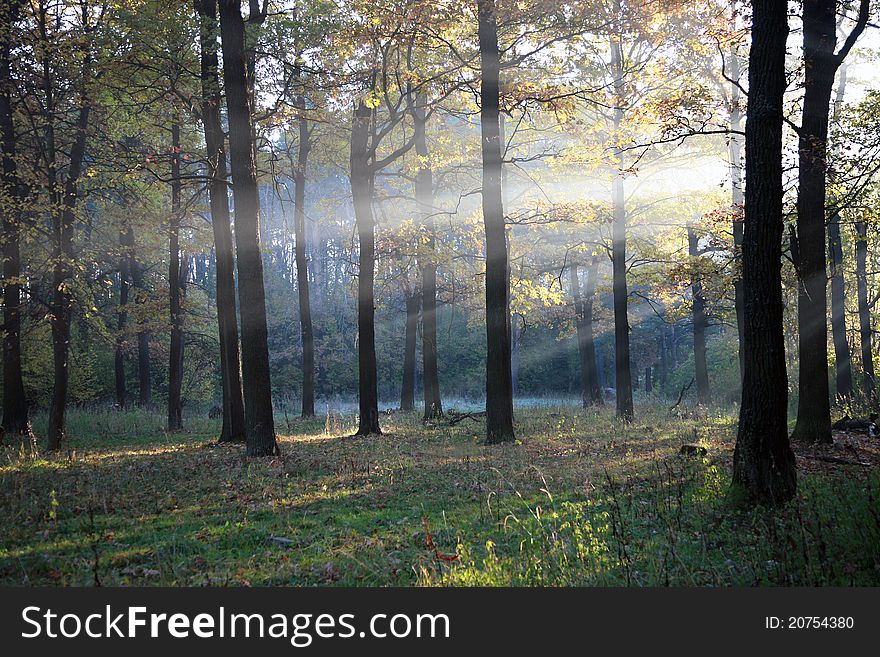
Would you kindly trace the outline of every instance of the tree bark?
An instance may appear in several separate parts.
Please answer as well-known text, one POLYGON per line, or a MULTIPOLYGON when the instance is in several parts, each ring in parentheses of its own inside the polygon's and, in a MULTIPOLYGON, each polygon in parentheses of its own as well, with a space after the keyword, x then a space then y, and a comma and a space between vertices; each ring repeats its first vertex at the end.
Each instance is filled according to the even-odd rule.
POLYGON ((574 299, 574 305, 581 378, 581 390, 582 404, 585 408, 592 405, 603 405, 604 401, 598 378, 593 322, 593 300, 595 292, 598 264, 598 259, 595 255, 588 270, 585 294, 581 296, 577 264, 570 266, 571 287, 574 299))
POLYGON ((825 203, 825 176, 828 126, 831 96, 836 64, 834 53, 836 41, 836 0, 805 0, 803 7, 805 86, 801 131, 799 137, 799 183, 797 205, 798 258, 794 261, 798 279, 799 391, 797 419, 792 439, 804 442, 832 443, 828 375, 827 330, 825 203))
MULTIPOLYGON (((626 210, 621 151, 615 151, 615 164, 617 169, 612 175, 612 278, 614 315, 616 416, 630 422, 634 417, 632 380, 630 350, 630 328, 628 322, 628 296, 626 276, 626 210)), ((623 119, 624 87, 624 70, 621 42, 612 39, 612 69, 614 77, 615 106, 613 120, 615 135, 620 128, 623 119)))
POLYGON ((73 298, 69 288, 69 280, 72 276, 75 259, 73 236, 76 203, 78 198, 78 182, 82 172, 90 108, 90 104, 85 97, 85 86, 90 75, 91 61, 90 56, 86 55, 83 70, 83 101, 78 111, 75 140, 73 145, 60 208, 53 215, 53 257, 55 261, 53 268, 52 326, 54 378, 47 433, 47 443, 50 450, 59 450, 64 439, 65 417, 69 386, 69 353, 71 329, 71 319, 73 298))
POLYGON ((420 304, 419 294, 416 289, 406 294, 405 300, 406 314, 403 370, 400 408, 404 411, 411 411, 415 409, 414 398, 417 332, 420 304))
POLYGON ((14 112, 12 97, 14 86, 11 74, 12 27, 18 16, 22 2, 15 0, 0 6, 0 141, 2 145, 2 175, 0 191, 0 202, 3 206, 3 261, 2 265, 4 310, 3 353, 3 402, 2 433, 23 436, 31 434, 22 374, 21 331, 21 308, 22 304, 21 275, 20 230, 24 214, 23 206, 27 193, 19 177, 16 160, 17 142, 13 118, 14 112))
POLYGON ((831 273, 831 316, 832 336, 835 353, 835 368, 836 396, 838 400, 844 401, 850 398, 853 390, 852 369, 852 356, 846 334, 845 305, 846 293, 843 266, 843 256, 839 213, 835 212, 830 221, 828 228, 830 269, 831 273))
POLYGON ((600 406, 604 404, 604 396, 600 384, 597 363, 594 330, 594 309, 595 291, 598 279, 598 268, 599 260, 598 256, 594 256, 588 271, 581 316, 583 320, 585 331, 584 357, 586 355, 588 395, 591 404, 600 406))
POLYGON ((671 368, 673 370, 677 369, 679 362, 679 327, 677 322, 672 324, 671 329, 667 335, 668 339, 668 346, 671 368))
POLYGON ((435 224, 433 216, 433 179, 426 137, 426 101, 424 95, 418 95, 414 112, 415 150, 421 162, 416 176, 415 193, 421 218, 423 240, 420 249, 422 345, 423 375, 424 421, 440 417, 443 413, 439 382, 437 339, 437 272, 435 224))
POLYGON ((649 394, 653 391, 652 370, 652 366, 648 365, 645 369, 645 392, 649 394))
POLYGON ((744 307, 744 364, 742 399, 732 478, 734 487, 750 502, 780 504, 791 498, 796 492, 796 469, 794 456, 789 444, 787 426, 788 379, 786 374, 781 277, 781 245, 783 225, 782 149, 783 97, 786 85, 785 58, 788 29, 786 4, 771 0, 754 0, 753 5, 752 44, 749 61, 749 91, 746 128, 746 168, 745 219, 742 263, 744 307))
POLYGON ((657 339, 659 355, 657 378, 661 386, 666 386, 668 375, 668 352, 665 326, 664 328, 663 326, 657 339))
POLYGON ((116 398, 116 405, 121 410, 126 409, 128 402, 125 368, 125 355, 126 343, 124 333, 127 325, 128 315, 129 292, 131 285, 131 276, 130 265, 134 234, 130 226, 126 225, 119 231, 119 242, 121 249, 119 268, 119 306, 117 312, 117 332, 114 359, 116 398))
MULTIPOLYGON (((148 408, 152 405, 152 399, 150 343, 150 332, 142 327, 137 334, 138 368, 138 377, 139 387, 138 402, 141 407, 148 408)), ((136 291, 136 302, 142 304, 146 302, 147 291, 145 285, 143 265, 136 258, 134 245, 136 241, 132 233, 132 247, 130 253, 129 269, 131 273, 132 287, 136 291)), ((138 322, 143 324, 143 318, 138 322)))
POLYGON ((378 412, 377 371, 375 344, 375 302, 374 297, 375 251, 374 219, 372 208, 373 186, 373 173, 369 166, 368 145, 371 111, 361 100, 354 111, 350 149, 350 171, 353 200, 359 243, 359 265, 357 302, 358 312, 359 425, 357 435, 381 434, 378 412))
POLYGON ((513 401, 511 359, 511 336, 509 326, 509 275, 505 223, 502 195, 502 164, 499 121, 500 101, 499 79, 500 71, 500 56, 498 45, 495 0, 478 0, 479 42, 481 58, 481 106, 480 110, 482 147, 482 204, 486 246, 486 302, 487 346, 486 377, 487 444, 515 441, 513 422, 513 401))
MULTIPOLYGON (((244 24, 245 65, 246 69, 245 75, 249 110, 251 117, 256 116, 256 67, 258 59, 258 50, 260 30, 267 17, 268 5, 268 0, 262 0, 262 8, 260 0, 248 0, 248 17, 244 24)), ((251 120, 251 143, 254 161, 257 161, 257 135, 255 122, 251 120)), ((240 0, 237 4, 241 4, 240 0)))
POLYGON ((622 173, 617 172, 612 181, 613 217, 611 254, 612 284, 614 303, 614 363, 615 387, 617 391, 617 416, 626 420, 633 420, 632 373, 630 362, 629 337, 628 297, 626 282, 626 208, 624 198, 622 173))
POLYGON ((180 123, 176 119, 171 127, 172 142, 171 153, 171 213, 169 225, 169 306, 170 326, 169 381, 167 426, 169 432, 182 431, 182 387, 184 347, 183 340, 183 315, 182 304, 184 280, 180 277, 185 264, 185 258, 181 258, 179 239, 181 215, 180 142, 180 123))
MULTIPOLYGON (((511 309, 511 294, 510 287, 512 279, 511 242, 511 229, 505 225, 505 232, 507 271, 507 326, 511 353, 510 357, 511 367, 511 389, 513 398, 517 397, 520 365, 520 349, 525 328, 523 322, 518 321, 511 309)), ((499 112, 499 143, 501 154, 501 175, 502 211, 510 206, 510 201, 508 191, 508 169, 505 165, 505 157, 507 152, 508 142, 506 134, 506 117, 503 112, 499 112)), ((522 271, 522 260, 520 268, 522 271)))
POLYGON ((220 0, 221 36, 229 128, 230 155, 235 215, 235 232, 241 317, 241 352, 245 418, 246 452, 248 456, 266 456, 280 453, 275 435, 269 362, 267 325, 260 238, 259 203, 253 140, 253 119, 249 105, 245 58, 244 24, 240 10, 240 0, 220 0))
POLYGON ((38 19, 41 40, 46 47, 42 61, 44 93, 44 112, 46 123, 44 132, 49 193, 52 206, 52 298, 50 303, 53 355, 53 388, 49 412, 47 432, 47 445, 50 452, 59 449, 64 439, 65 417, 69 385, 69 356, 72 304, 73 299, 69 284, 73 271, 75 257, 73 238, 76 205, 78 198, 78 183, 82 172, 91 106, 87 95, 92 73, 92 61, 89 46, 85 41, 79 86, 79 106, 75 123, 73 144, 70 149, 66 180, 61 184, 57 177, 54 83, 49 60, 48 9, 41 5, 38 19))
MULTIPOLYGON (((728 147, 730 162, 731 188, 731 210, 733 214, 732 227, 735 257, 741 265, 743 237, 743 214, 744 200, 742 174, 742 147, 739 133, 742 129, 742 113, 739 84, 741 77, 741 68, 735 46, 732 46, 730 54, 731 67, 730 76, 732 81, 730 94, 730 125, 732 133, 729 138, 728 147)), ((744 318, 742 279, 741 271, 737 270, 734 280, 734 301, 737 325, 737 337, 738 341, 740 378, 741 378, 744 366, 743 332, 744 318)))
POLYGON ((710 389, 706 356, 706 334, 707 320, 705 310, 705 300, 703 295, 701 275, 698 270, 697 262, 700 256, 697 236, 693 227, 687 226, 689 252, 693 272, 691 281, 692 299, 693 343, 694 349, 695 374, 698 402, 704 405, 710 403, 710 389))
POLYGON ((876 384, 873 360, 871 319, 868 297, 867 274, 866 264, 868 248, 867 237, 867 225, 863 222, 856 222, 855 227, 857 237, 855 245, 858 311, 860 334, 862 369, 862 386, 865 399, 871 404, 876 404, 876 384))
POLYGON ((221 100, 219 73, 218 45, 217 0, 196 0, 196 9, 200 18, 202 112, 210 180, 208 188, 215 252, 215 279, 218 328, 219 334, 223 421, 219 442, 245 442, 245 416, 241 385, 238 326, 235 301, 234 256, 228 197, 225 141, 220 112, 221 100))
MULTIPOLYGON (((831 289, 831 318, 832 336, 835 352, 835 366, 836 396, 839 401, 848 400, 853 394, 852 356, 846 333, 846 284, 844 275, 842 242, 840 230, 840 213, 835 210, 829 223, 828 230, 831 289)), ((839 68, 839 79, 834 106, 835 115, 843 102, 847 78, 847 65, 843 61, 839 68)))
POLYGON ((297 96, 296 103, 300 113, 298 120, 299 138, 297 165, 293 175, 295 188, 294 204, 295 255, 297 278, 297 284, 303 355, 303 385, 301 414, 303 418, 314 417, 314 375, 315 371, 314 354, 314 337, 311 310, 305 220, 305 202, 306 168, 311 145, 308 121, 305 115, 305 100, 303 96, 297 96))

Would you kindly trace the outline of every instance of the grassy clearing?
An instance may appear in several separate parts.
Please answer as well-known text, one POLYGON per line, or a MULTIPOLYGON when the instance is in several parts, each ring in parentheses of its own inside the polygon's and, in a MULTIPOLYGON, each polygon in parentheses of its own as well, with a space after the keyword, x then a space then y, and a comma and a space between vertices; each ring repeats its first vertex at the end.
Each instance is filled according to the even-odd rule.
MULTIPOLYGON (((307 423, 289 416, 278 418, 284 456, 276 459, 246 460, 240 447, 210 445, 219 427, 215 421, 191 419, 187 434, 162 433, 162 418, 144 413, 72 411, 70 420, 71 450, 57 456, 28 456, 10 446, 0 452, 0 584, 39 585, 523 585, 582 585, 879 584, 880 576, 880 481, 876 468, 815 460, 815 449, 802 451, 800 497, 780 513, 735 510, 725 500, 735 428, 732 418, 724 413, 671 418, 664 409, 640 409, 640 422, 628 426, 617 423, 611 413, 559 407, 520 410, 516 445, 482 446, 483 422, 467 419, 453 426, 422 427, 417 415, 399 414, 383 417, 384 436, 348 439, 354 417, 335 415, 307 423), (680 458, 679 445, 695 441, 709 448, 707 458, 680 458)), ((835 450, 859 450, 858 460, 876 466, 880 459, 876 445, 852 445, 842 438, 835 450)))

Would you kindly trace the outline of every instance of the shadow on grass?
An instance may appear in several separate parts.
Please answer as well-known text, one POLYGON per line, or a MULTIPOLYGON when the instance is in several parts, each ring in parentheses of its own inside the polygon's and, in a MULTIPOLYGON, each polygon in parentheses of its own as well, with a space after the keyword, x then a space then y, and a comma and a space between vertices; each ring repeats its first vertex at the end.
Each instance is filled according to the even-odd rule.
POLYGON ((416 414, 383 417, 384 436, 352 439, 323 435, 323 421, 296 422, 297 436, 282 438, 282 458, 247 460, 240 446, 208 446, 213 432, 159 435, 133 429, 109 439, 74 436, 77 458, 19 459, 8 452, 0 467, 1 530, 0 583, 36 585, 309 585, 472 585, 591 585, 861 584, 878 582, 880 539, 876 507, 878 481, 805 480, 800 498, 780 514, 732 512, 724 502, 732 434, 729 418, 702 419, 698 439, 710 447, 710 460, 685 460, 675 456, 681 442, 692 440, 695 423, 650 416, 641 425, 619 425, 605 412, 546 409, 518 415, 518 445, 482 446, 482 424, 424 429, 416 414), (428 545, 426 529, 438 550, 459 560, 442 560, 428 545))

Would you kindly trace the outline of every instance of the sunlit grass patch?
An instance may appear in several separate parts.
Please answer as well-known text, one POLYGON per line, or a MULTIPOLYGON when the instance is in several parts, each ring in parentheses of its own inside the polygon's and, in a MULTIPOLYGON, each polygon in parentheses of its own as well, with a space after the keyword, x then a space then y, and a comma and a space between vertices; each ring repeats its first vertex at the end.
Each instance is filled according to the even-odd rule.
POLYGON ((279 419, 282 457, 249 460, 239 445, 215 445, 219 422, 194 421, 191 433, 159 433, 160 417, 140 412, 99 414, 93 427, 84 413, 76 417, 67 452, 24 454, 6 446, 0 460, 0 499, 5 512, 0 519, 0 582, 8 584, 102 585, 594 585, 862 584, 878 582, 877 479, 826 474, 802 477, 800 497, 780 514, 735 511, 725 499, 735 426, 729 415, 691 411, 672 418, 666 407, 642 408, 637 423, 619 423, 611 409, 593 410, 555 405, 517 411, 517 443, 490 447, 483 444, 483 419, 423 426, 418 412, 382 415, 383 436, 352 437, 353 418, 279 419), (680 446, 696 442, 709 450, 705 459, 679 456, 680 446))

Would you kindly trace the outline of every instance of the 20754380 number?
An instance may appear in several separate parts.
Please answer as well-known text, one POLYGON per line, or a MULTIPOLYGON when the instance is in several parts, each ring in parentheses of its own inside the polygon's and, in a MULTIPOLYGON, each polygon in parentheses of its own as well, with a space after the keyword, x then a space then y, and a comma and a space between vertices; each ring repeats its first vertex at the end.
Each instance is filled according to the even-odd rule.
POLYGON ((854 626, 854 618, 850 616, 831 617, 811 616, 789 616, 785 627, 788 629, 852 629, 854 626))

